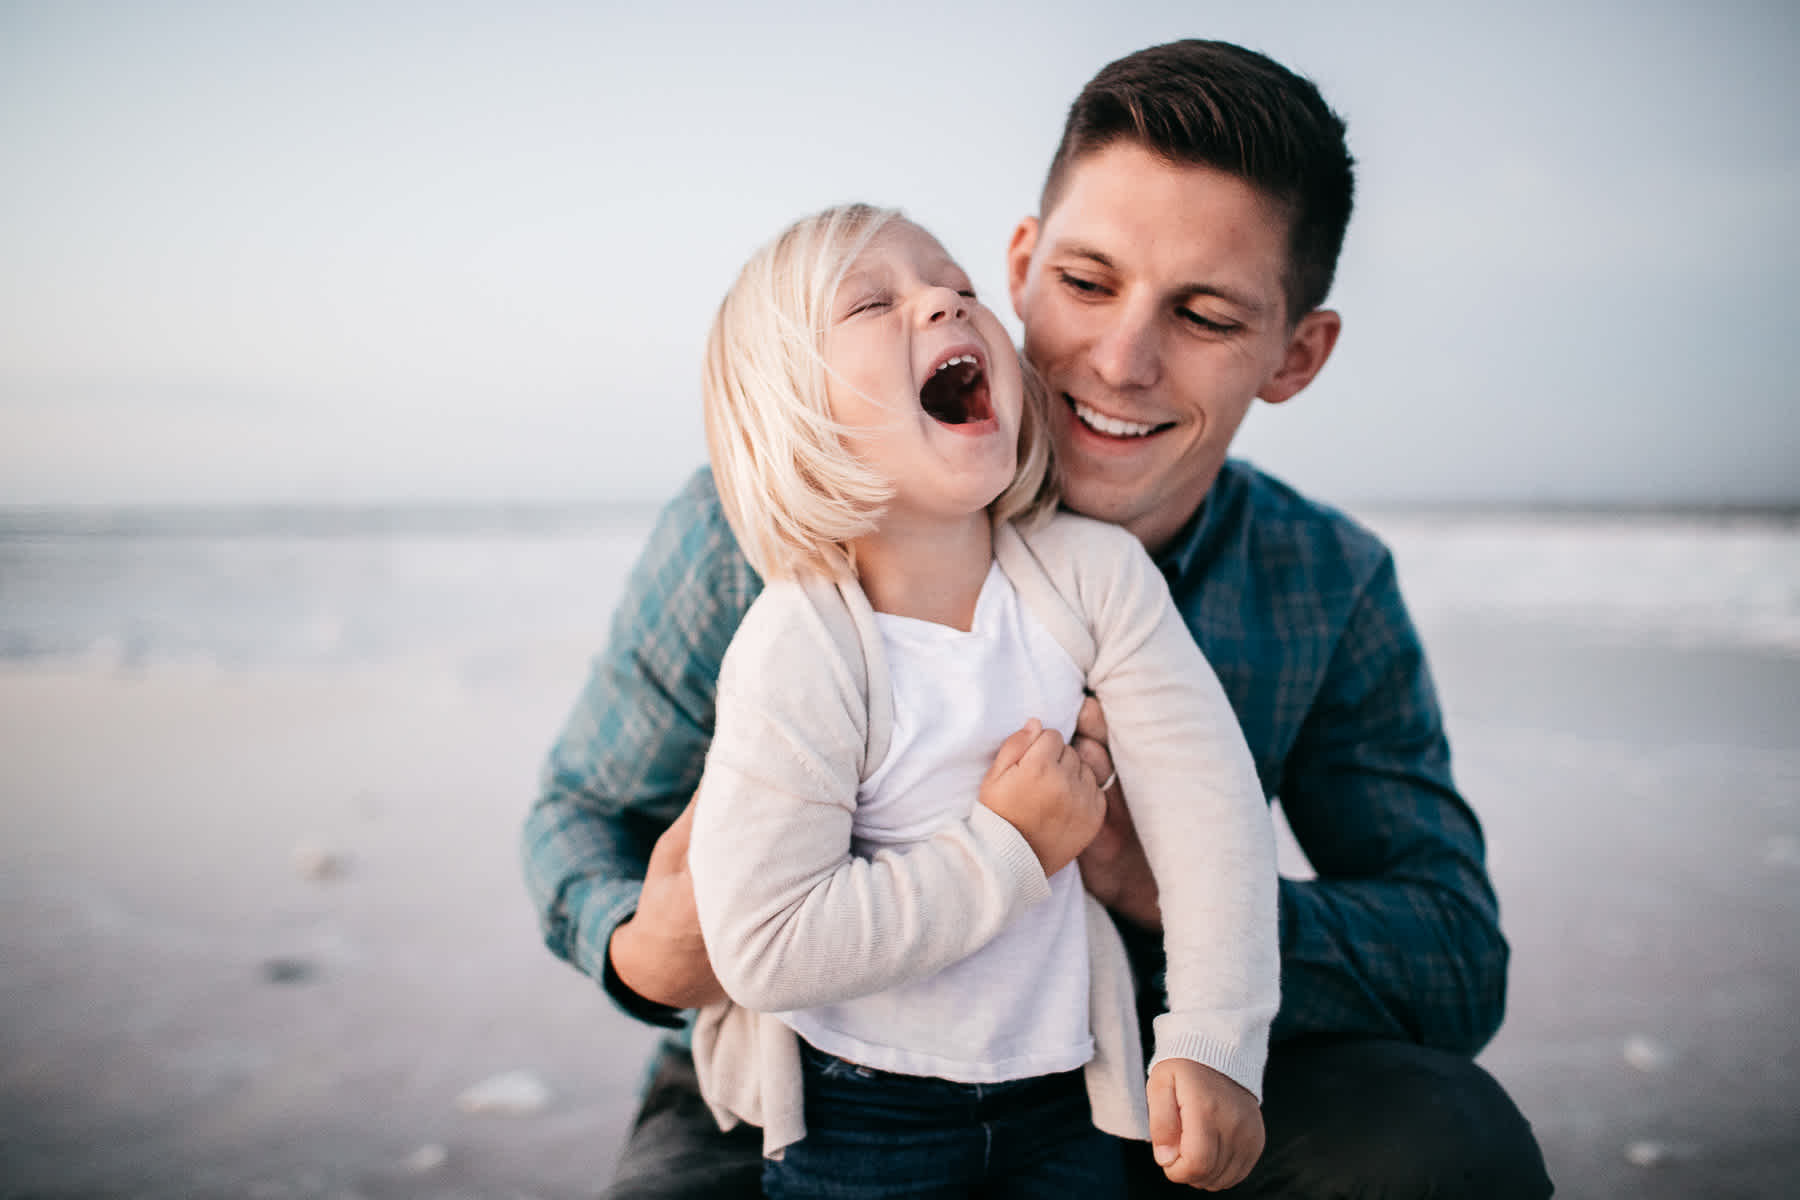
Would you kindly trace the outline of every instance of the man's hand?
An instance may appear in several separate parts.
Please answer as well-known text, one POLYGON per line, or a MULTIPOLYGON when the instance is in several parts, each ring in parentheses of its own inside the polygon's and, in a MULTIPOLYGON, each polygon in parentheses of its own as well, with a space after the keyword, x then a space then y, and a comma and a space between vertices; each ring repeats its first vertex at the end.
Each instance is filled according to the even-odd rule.
POLYGON ((1147 1087, 1153 1157, 1171 1181, 1212 1192, 1236 1185, 1248 1174, 1264 1150, 1265 1132, 1258 1102, 1248 1090, 1214 1069, 1186 1059, 1164 1059, 1151 1070, 1147 1087))
POLYGON ((701 932, 686 858, 695 808, 692 799, 677 820, 660 836, 651 851, 636 913, 616 928, 609 942, 609 956, 620 981, 645 999, 674 1008, 697 1008, 726 997, 708 959, 701 932))
POLYGON ((1051 876, 1075 859, 1099 831, 1106 807, 1097 780, 1075 751, 1053 730, 1045 728, 1034 718, 1003 742, 981 786, 978 800, 1017 828, 1037 856, 1046 876, 1051 876))
MULTIPOLYGON (((1156 882, 1133 825, 1120 785, 1115 781, 1105 790, 1106 810, 1101 829, 1078 858, 1085 888, 1108 909, 1149 929, 1161 929, 1161 913, 1156 882)), ((1108 746, 1108 730, 1099 702, 1090 695, 1083 700, 1072 745, 1098 780, 1112 779, 1114 770, 1108 746)))

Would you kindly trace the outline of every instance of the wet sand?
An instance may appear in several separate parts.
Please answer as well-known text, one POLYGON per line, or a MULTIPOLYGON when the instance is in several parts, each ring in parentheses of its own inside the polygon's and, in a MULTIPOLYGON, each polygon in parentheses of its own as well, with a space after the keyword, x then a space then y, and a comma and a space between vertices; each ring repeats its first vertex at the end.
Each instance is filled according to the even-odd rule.
MULTIPOLYGON (((516 830, 541 756, 579 682, 579 669, 473 680, 395 668, 329 673, 9 667, 0 674, 0 1196, 583 1197, 599 1190, 628 1117, 652 1034, 617 1016, 590 983, 543 951, 517 877, 516 830), (469 1088, 515 1071, 545 1092, 514 1097, 526 1111, 464 1111, 469 1088)), ((1463 783, 1484 819, 1515 958, 1508 1023, 1482 1060, 1510 1088, 1535 1126, 1564 1197, 1782 1197, 1800 1174, 1800 812, 1800 659, 1733 651, 1592 644, 1546 628, 1428 628, 1463 783)))
POLYGON ((1562 1196, 1646 1199, 1790 1197, 1800 1176, 1800 797, 1800 662, 1738 651, 1660 650, 1578 643, 1556 630, 1490 632, 1432 639, 1463 782, 1487 825, 1492 867, 1514 951, 1508 1021, 1482 1060, 1512 1091, 1537 1131, 1562 1196))

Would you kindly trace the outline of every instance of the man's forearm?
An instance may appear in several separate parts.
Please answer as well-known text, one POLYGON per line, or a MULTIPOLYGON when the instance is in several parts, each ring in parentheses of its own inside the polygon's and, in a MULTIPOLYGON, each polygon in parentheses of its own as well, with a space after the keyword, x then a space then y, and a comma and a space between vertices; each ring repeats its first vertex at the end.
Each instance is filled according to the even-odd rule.
POLYGON ((1153 873, 1116 786, 1109 795, 1107 815, 1100 832, 1079 858, 1082 880, 1088 891, 1112 913, 1147 931, 1160 932, 1162 925, 1160 898, 1153 873))
POLYGON ((1153 881, 1146 881, 1136 886, 1127 886, 1115 893, 1109 903, 1102 901, 1113 913, 1147 930, 1160 931, 1162 927, 1162 914, 1159 895, 1153 881))
POLYGON ((636 909, 639 889, 648 858, 648 845, 636 850, 618 826, 600 821, 572 798, 552 787, 532 806, 522 829, 521 850, 524 879, 546 943, 551 952, 598 981, 605 961, 605 937, 636 909))
POLYGON ((1504 1013, 1508 946, 1491 913, 1453 889, 1425 882, 1309 880, 1282 879, 1280 887, 1283 1002, 1272 1032, 1276 1040, 1312 1033, 1363 1034, 1401 1038, 1469 1055, 1478 1052, 1496 1033, 1504 1013))
POLYGON ((1274 1031, 1277 1038, 1312 1032, 1368 1033, 1402 1037, 1438 1048, 1473 1054, 1491 1038, 1503 1016, 1508 948, 1499 927, 1497 902, 1486 869, 1480 823, 1454 784, 1443 721, 1421 643, 1401 602, 1391 560, 1385 558, 1337 643, 1329 671, 1287 758, 1279 790, 1287 823, 1318 876, 1314 881, 1284 880, 1280 889, 1284 1003, 1274 1031))
POLYGON ((657 884, 672 872, 651 869, 663 839, 695 792, 711 731, 713 692, 721 659, 741 616, 761 586, 733 542, 708 474, 702 472, 664 509, 630 575, 613 619, 606 646, 551 752, 541 788, 522 831, 525 877, 550 949, 602 984, 624 1011, 647 1020, 641 999, 687 998, 695 982, 677 970, 670 938, 679 939, 681 897, 692 889, 673 887, 659 900, 657 884), (613 959, 615 933, 629 925, 619 963, 613 959), (646 991, 638 996, 628 978, 646 991))
MULTIPOLYGON (((1283 1001, 1271 1035, 1277 1040, 1310 1032, 1398 1037, 1464 1053, 1475 1053, 1493 1036, 1503 1017, 1508 948, 1494 915, 1491 892, 1478 864, 1449 858, 1436 864, 1437 878, 1280 880, 1279 888, 1283 1001)), ((1084 884, 1115 916, 1150 934, 1160 934, 1162 918, 1159 894, 1136 832, 1109 811, 1108 824, 1081 858, 1084 884)))

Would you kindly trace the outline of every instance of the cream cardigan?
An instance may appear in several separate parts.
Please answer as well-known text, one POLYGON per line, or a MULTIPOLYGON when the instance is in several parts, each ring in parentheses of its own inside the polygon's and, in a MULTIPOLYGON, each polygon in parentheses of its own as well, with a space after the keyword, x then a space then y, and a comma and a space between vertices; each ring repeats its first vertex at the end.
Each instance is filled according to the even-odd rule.
MULTIPOLYGON (((1013 826, 977 801, 968 818, 913 846, 860 860, 849 852, 857 787, 886 754, 892 719, 890 690, 874 615, 857 585, 812 581, 772 583, 752 605, 727 652, 720 674, 717 724, 700 789, 688 859, 702 928, 714 968, 730 998, 697 1013, 692 1044, 702 1093, 723 1129, 743 1120, 764 1128, 764 1154, 773 1156, 805 1134, 797 1038, 773 1013, 845 1000, 931 973, 976 951, 1049 887, 1033 852, 1013 826)), ((995 528, 995 558, 1029 610, 1082 668, 1108 719, 1112 756, 1160 891, 1171 1010, 1155 1019, 1156 1059, 1183 1057, 1216 1068, 1260 1097, 1268 1033, 1279 999, 1276 880, 1271 822, 1248 748, 1224 693, 1168 596, 1166 584, 1136 539, 1116 526, 1061 513, 1031 532, 1006 524, 995 528)), ((1119 934, 1102 906, 1087 898, 1094 1055, 1084 1072, 1096 1126, 1121 1137, 1148 1138, 1148 1115, 1131 972, 1119 934)))

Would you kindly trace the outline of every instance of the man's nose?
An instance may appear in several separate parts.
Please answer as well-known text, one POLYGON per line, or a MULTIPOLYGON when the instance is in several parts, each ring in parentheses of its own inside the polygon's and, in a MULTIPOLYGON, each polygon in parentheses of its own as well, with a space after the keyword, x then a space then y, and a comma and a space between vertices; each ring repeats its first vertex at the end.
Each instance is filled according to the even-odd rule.
POLYGON ((929 325, 951 319, 967 319, 969 315, 969 300, 954 288, 931 288, 921 308, 925 324, 929 325))
POLYGON ((1104 384, 1115 389, 1145 388, 1156 384, 1160 373, 1160 350, 1157 325, 1150 315, 1123 311, 1117 313, 1113 322, 1104 329, 1091 350, 1092 367, 1104 384))

